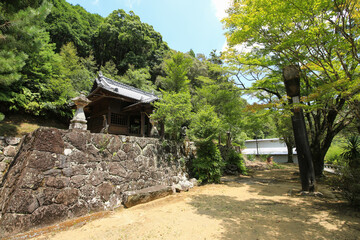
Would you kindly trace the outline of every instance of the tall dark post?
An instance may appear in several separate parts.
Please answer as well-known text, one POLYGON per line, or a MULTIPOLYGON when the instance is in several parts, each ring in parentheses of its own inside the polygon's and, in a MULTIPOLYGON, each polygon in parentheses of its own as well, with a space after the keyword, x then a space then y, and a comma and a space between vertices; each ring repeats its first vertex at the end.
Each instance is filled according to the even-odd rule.
POLYGON ((140 123, 141 121, 140 126, 140 133, 141 137, 145 137, 145 112, 141 112, 141 119, 140 123))
POLYGON ((256 146, 256 156, 259 156, 258 141, 258 140, 257 136, 255 136, 256 146))
MULTIPOLYGON (((315 176, 312 158, 308 140, 304 118, 303 111, 300 107, 296 106, 292 108, 293 115, 292 118, 292 122, 295 141, 298 157, 299 167, 302 187, 302 191, 315 192, 315 176)), ((300 103, 300 71, 298 67, 293 65, 289 65, 291 66, 286 66, 283 70, 283 74, 285 86, 287 94, 291 99, 289 104, 300 103)))

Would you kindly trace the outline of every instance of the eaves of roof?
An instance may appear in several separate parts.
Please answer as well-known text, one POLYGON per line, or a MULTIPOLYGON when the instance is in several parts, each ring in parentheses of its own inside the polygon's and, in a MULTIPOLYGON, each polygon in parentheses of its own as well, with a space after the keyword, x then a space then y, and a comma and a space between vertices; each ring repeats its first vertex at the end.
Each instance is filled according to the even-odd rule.
MULTIPOLYGON (((98 78, 95 79, 97 87, 96 88, 93 92, 95 92, 96 89, 101 88, 118 95, 133 99, 139 102, 144 103, 150 103, 155 101, 159 99, 156 95, 153 94, 139 89, 128 85, 123 83, 118 82, 104 76, 100 73, 99 74, 98 78)), ((91 92, 89 96, 93 95, 91 94, 91 92)))

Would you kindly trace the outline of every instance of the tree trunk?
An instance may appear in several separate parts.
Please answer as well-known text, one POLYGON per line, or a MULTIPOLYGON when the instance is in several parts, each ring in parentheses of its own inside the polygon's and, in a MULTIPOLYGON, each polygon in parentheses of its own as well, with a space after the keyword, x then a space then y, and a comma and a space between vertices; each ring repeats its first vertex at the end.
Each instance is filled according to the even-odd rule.
POLYGON ((288 155, 288 159, 287 163, 293 163, 293 145, 290 143, 286 141, 285 142, 285 143, 287 147, 288 155))
POLYGON ((324 158, 322 157, 320 143, 318 142, 313 143, 310 147, 311 149, 313 162, 315 174, 316 177, 321 177, 323 174, 324 162, 324 158))
MULTIPOLYGON (((322 177, 323 175, 324 163, 324 159, 327 152, 330 147, 331 143, 333 139, 336 134, 335 132, 329 132, 325 137, 321 143, 319 140, 312 141, 310 145, 314 167, 315 175, 317 177, 322 177)), ((319 139, 321 137, 319 136, 315 136, 315 139, 319 139)))
POLYGON ((162 122, 159 122, 160 126, 160 138, 163 139, 164 139, 165 133, 165 131, 164 122, 160 121, 162 122))
POLYGON ((231 146, 231 133, 229 130, 227 133, 227 138, 226 147, 230 148, 231 146))

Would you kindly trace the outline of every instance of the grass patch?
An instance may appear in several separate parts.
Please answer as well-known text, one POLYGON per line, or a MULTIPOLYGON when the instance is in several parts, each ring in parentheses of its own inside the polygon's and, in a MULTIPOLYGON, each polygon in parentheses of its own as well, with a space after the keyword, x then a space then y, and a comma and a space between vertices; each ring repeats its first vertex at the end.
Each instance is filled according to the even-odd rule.
POLYGON ((40 127, 52 127, 62 129, 68 129, 68 122, 62 122, 56 119, 47 119, 43 117, 35 117, 30 115, 22 114, 16 114, 14 115, 6 115, 4 120, 0 124, 0 136, 18 136, 18 137, 31 132, 35 130, 40 127))

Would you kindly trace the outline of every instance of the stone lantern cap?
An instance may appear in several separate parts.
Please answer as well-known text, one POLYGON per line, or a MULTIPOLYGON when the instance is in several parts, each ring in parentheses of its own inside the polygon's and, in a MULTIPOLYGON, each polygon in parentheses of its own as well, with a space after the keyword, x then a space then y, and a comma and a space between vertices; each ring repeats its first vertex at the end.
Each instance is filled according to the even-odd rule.
POLYGON ((71 99, 75 104, 77 106, 84 106, 88 105, 91 101, 89 99, 88 100, 84 94, 80 94, 80 96, 76 97, 72 99, 71 99))

